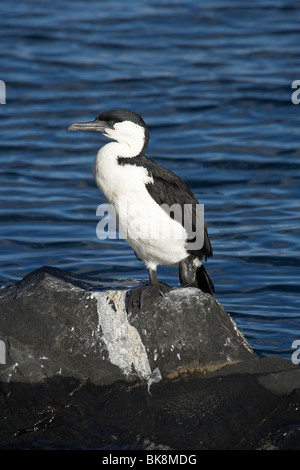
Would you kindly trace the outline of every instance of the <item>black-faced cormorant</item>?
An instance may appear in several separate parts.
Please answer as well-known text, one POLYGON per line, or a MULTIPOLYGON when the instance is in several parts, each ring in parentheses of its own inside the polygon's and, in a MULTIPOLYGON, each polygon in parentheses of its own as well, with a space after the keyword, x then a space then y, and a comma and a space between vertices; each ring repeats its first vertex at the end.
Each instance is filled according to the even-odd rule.
POLYGON ((213 252, 204 219, 202 223, 203 236, 201 246, 188 245, 192 239, 186 224, 165 208, 175 205, 191 207, 191 228, 194 235, 198 217, 196 207, 200 205, 193 193, 177 175, 146 157, 145 153, 149 139, 148 129, 143 119, 137 113, 127 110, 104 111, 92 122, 70 124, 69 130, 79 130, 96 131, 113 140, 98 151, 94 164, 93 171, 96 183, 110 204, 114 206, 117 215, 118 227, 137 256, 148 268, 151 287, 132 290, 128 305, 129 311, 150 299, 156 294, 164 295, 171 287, 158 281, 156 275, 157 265, 178 266, 180 282, 183 287, 193 286, 213 295, 214 286, 202 262, 213 255, 213 252), (168 236, 163 236, 161 231, 168 236))

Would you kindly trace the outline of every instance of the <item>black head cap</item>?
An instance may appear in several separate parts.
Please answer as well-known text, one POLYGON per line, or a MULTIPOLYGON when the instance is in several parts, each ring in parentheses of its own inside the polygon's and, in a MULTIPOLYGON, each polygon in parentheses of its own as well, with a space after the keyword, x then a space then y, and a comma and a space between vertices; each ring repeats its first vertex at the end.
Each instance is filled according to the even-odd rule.
POLYGON ((110 122, 108 121, 119 122, 126 121, 130 121, 141 126, 142 127, 146 128, 146 125, 144 121, 140 115, 132 111, 124 109, 120 109, 122 110, 116 110, 106 111, 99 115, 96 119, 96 120, 105 121, 110 122))

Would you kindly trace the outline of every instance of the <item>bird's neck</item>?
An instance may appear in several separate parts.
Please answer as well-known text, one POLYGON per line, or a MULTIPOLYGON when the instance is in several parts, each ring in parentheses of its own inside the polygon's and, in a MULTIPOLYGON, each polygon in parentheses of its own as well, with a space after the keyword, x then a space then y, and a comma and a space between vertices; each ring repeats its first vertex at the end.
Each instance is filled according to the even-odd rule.
POLYGON ((130 144, 123 142, 110 142, 99 149, 93 165, 93 171, 95 180, 97 185, 109 200, 110 189, 106 189, 113 182, 114 186, 118 179, 117 175, 119 171, 120 167, 118 160, 120 157, 127 158, 132 158, 138 155, 142 148, 141 145, 130 144))
POLYGON ((130 133, 128 132, 124 132, 120 129, 118 129, 117 138, 116 137, 116 129, 113 133, 108 130, 106 132, 106 136, 115 140, 104 146, 100 151, 106 153, 106 151, 109 151, 112 157, 115 156, 128 158, 137 156, 144 150, 148 143, 148 131, 140 126, 133 126, 130 133))
POLYGON ((130 143, 126 142, 110 142, 99 149, 97 157, 102 158, 109 158, 111 162, 115 160, 120 157, 132 158, 138 156, 141 152, 143 148, 142 144, 138 142, 134 142, 130 143))
POLYGON ((97 185, 104 195, 110 204, 114 204, 118 201, 120 196, 126 197, 134 192, 134 190, 142 184, 143 185, 150 181, 148 173, 146 169, 143 170, 135 165, 125 165, 120 164, 120 159, 130 160, 132 158, 136 156, 135 149, 128 149, 128 146, 120 144, 122 143, 110 142, 99 150, 94 161, 93 170, 94 178, 97 185), (144 173, 141 178, 141 171, 144 173))

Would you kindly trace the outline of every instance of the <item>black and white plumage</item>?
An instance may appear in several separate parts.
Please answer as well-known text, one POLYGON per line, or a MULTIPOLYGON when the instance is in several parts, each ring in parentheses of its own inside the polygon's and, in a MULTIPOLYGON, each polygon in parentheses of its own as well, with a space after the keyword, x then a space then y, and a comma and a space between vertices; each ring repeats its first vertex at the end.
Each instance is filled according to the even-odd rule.
POLYGON ((176 203, 182 206, 189 204, 192 209, 192 223, 193 229, 197 222, 196 215, 196 207, 199 203, 193 193, 177 175, 146 157, 144 153, 147 147, 149 139, 149 132, 143 119, 137 114, 128 110, 115 110, 102 113, 93 122, 75 123, 69 126, 69 130, 87 130, 100 132, 107 137, 114 141, 107 144, 98 151, 94 164, 93 171, 96 183, 110 204, 114 206, 117 214, 119 230, 126 233, 126 240, 133 249, 136 255, 149 269, 150 285, 149 290, 139 289, 132 292, 129 304, 132 308, 136 304, 158 293, 162 294, 171 288, 157 281, 156 274, 157 266, 161 265, 174 266, 178 267, 181 286, 193 286, 211 294, 214 292, 214 286, 202 262, 213 255, 213 252, 207 231, 206 224, 204 222, 204 240, 203 245, 195 250, 187 248, 187 243, 190 238, 184 225, 184 219, 181 223, 161 206, 166 203, 169 207, 176 203), (173 236, 165 239, 160 235, 162 228, 173 236), (141 230, 149 236, 137 236, 141 230), (136 211, 137 203, 141 210, 136 211))

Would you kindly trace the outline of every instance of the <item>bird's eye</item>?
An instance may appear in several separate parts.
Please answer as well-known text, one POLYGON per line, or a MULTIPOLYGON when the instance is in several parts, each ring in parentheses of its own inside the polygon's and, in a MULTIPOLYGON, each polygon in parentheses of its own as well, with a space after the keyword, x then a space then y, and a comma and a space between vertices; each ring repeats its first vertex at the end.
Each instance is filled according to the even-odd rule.
POLYGON ((115 122, 113 121, 109 121, 108 123, 112 128, 114 126, 115 122))

